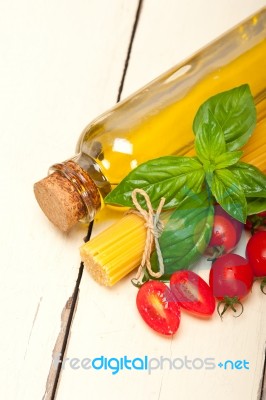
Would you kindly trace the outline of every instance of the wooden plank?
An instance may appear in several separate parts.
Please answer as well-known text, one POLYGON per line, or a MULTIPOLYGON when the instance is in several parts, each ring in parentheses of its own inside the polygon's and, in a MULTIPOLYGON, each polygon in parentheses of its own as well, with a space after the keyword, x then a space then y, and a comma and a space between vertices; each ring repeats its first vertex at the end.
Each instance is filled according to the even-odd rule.
POLYGON ((60 328, 62 310, 72 294, 79 267, 78 248, 88 228, 80 225, 67 235, 60 234, 44 217, 33 196, 33 183, 46 175, 48 166, 72 156, 80 132, 91 119, 113 104, 116 99, 138 1, 127 2, 123 0, 55 1, 12 0, 0 4, 0 98, 1 144, 0 148, 1 186, 1 273, 0 294, 2 309, 0 318, 1 336, 0 397, 4 399, 38 399, 44 395, 47 377, 52 359, 52 353, 60 328))
POLYGON ((204 0, 199 1, 195 0, 189 0, 185 2, 180 2, 173 0, 165 0, 163 7, 160 0, 144 0, 143 9, 138 30, 137 30, 123 92, 123 97, 127 96, 164 72, 185 59, 238 23, 266 5, 264 0, 247 0, 244 5, 242 0, 238 0, 232 2, 229 0, 220 1, 204 0))
MULTIPOLYGON (((183 314, 181 327, 176 337, 169 339, 159 337, 147 328, 138 315, 135 305, 136 289, 129 283, 132 276, 110 289, 101 287, 90 279, 89 275, 85 272, 81 283, 79 301, 71 332, 71 337, 61 377, 57 399, 67 400, 77 396, 80 399, 109 397, 119 399, 168 399, 173 396, 182 399, 235 399, 252 400, 259 399, 260 387, 263 369, 266 329, 265 324, 265 311, 266 297, 261 295, 258 285, 254 286, 252 294, 245 302, 245 312, 238 320, 228 315, 221 321, 217 315, 210 321, 199 320, 183 314), (154 369, 150 371, 121 369, 115 374, 115 360, 108 366, 97 369, 87 368, 88 359, 98 358, 97 365, 101 366, 101 357, 118 359, 125 356, 131 359, 148 357, 154 369), (228 360, 246 360, 250 369, 232 370, 217 365, 228 360), (205 369, 201 362, 206 362, 206 358, 211 358, 215 365, 214 369, 205 369), (189 369, 195 359, 193 368, 189 369)), ((163 3, 158 0, 145 0, 137 30, 123 92, 123 97, 187 56, 265 4, 261 0, 245 1, 237 0, 233 3, 229 1, 199 1, 177 2, 173 0, 167 0, 163 3)), ((100 217, 95 226, 94 235, 103 229, 109 217, 107 212, 104 219, 100 217)), ((202 261, 199 267, 200 274, 207 280, 206 262, 202 261)), ((237 250, 244 256, 245 236, 237 250)))

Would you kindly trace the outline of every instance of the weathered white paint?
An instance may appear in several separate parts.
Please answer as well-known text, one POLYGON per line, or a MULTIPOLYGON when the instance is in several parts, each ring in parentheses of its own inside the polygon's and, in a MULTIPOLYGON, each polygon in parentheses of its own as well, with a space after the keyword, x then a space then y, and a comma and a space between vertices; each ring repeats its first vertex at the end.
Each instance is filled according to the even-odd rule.
POLYGON ((33 183, 46 175, 49 165, 72 156, 80 132, 90 120, 115 103, 138 1, 109 0, 71 1, 12 0, 0 4, 0 110, 1 229, 1 274, 0 291, 1 307, 0 324, 1 328, 0 339, 1 356, 0 369, 0 398, 8 400, 39 399, 44 395, 46 382, 52 358, 52 353, 60 328, 62 310, 73 291, 80 263, 78 249, 87 230, 81 225, 67 235, 60 234, 44 217, 33 196, 33 183))
MULTIPOLYGON (((38 399, 43 395, 55 343, 60 330, 61 312, 73 290, 79 266, 78 248, 87 229, 80 225, 67 235, 57 232, 41 213, 33 197, 32 183, 45 175, 48 165, 71 156, 79 133, 87 122, 115 103, 137 5, 137 0, 46 1, 12 0, 0 5, 0 47, 1 55, 0 72, 1 132, 0 161, 2 189, 1 194, 1 237, 2 249, 0 295, 2 310, 0 318, 1 336, 0 397, 4 399, 38 399)), ((136 311, 135 302, 136 290, 127 278, 112 289, 100 288, 85 271, 82 281, 77 311, 72 327, 67 357, 92 358, 102 355, 106 357, 137 356, 184 358, 214 357, 217 362, 229 358, 250 360, 250 371, 198 370, 156 370, 149 374, 143 371, 123 371, 113 376, 110 371, 73 370, 66 362, 58 390, 57 399, 103 399, 107 397, 117 399, 168 399, 172 397, 183 399, 256 399, 262 372, 263 352, 265 345, 265 298, 260 294, 257 284, 245 304, 245 311, 239 320, 227 315, 222 323, 216 315, 211 321, 202 321, 184 314, 178 335, 169 340, 156 335, 145 326, 136 311)), ((187 56, 265 4, 262 0, 215 0, 192 0, 185 2, 170 0, 145 0, 130 60, 123 97, 187 56)), ((94 235, 111 221, 109 216, 95 224, 94 235)), ((201 273, 206 279, 206 271, 202 262, 201 273)))
MULTIPOLYGON (((67 400, 73 398, 77 392, 79 399, 102 399, 108 397, 116 399, 155 399, 166 400, 170 398, 177 398, 189 400, 200 399, 230 399, 257 400, 263 366, 266 330, 265 324, 266 314, 265 308, 266 300, 255 284, 252 295, 245 301, 245 312, 238 320, 229 315, 225 316, 222 323, 217 315, 209 321, 202 320, 183 314, 180 329, 176 336, 172 339, 163 338, 150 331, 140 318, 135 306, 136 289, 130 284, 130 278, 126 279, 110 290, 99 286, 91 280, 89 275, 85 273, 82 280, 78 308, 73 324, 67 355, 68 358, 120 357, 157 357, 190 359, 211 357, 215 359, 216 366, 214 370, 169 369, 165 360, 165 369, 152 371, 151 375, 144 371, 134 371, 124 370, 113 376, 110 370, 72 369, 67 361, 62 375, 58 393, 58 399, 67 400), (250 370, 224 370, 219 368, 217 364, 228 359, 245 359, 250 362, 250 370)), ((180 61, 264 5, 263 1, 246 1, 244 6, 242 1, 196 1, 180 2, 168 0, 162 2, 155 0, 145 0, 131 56, 123 93, 123 97, 152 79, 175 63, 180 61)), ((200 273, 207 279, 206 264, 203 260, 199 267, 200 273)), ((245 237, 237 251, 244 255, 245 237)), ((94 235, 104 227, 100 223, 95 225, 94 235)))

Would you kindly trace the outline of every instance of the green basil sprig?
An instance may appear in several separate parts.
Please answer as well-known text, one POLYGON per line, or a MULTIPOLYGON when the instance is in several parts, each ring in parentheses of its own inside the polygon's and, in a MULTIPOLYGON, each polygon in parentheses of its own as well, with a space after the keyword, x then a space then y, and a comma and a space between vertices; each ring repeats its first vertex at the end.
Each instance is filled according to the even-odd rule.
MULTIPOLYGON (((214 208, 206 191, 188 197, 182 201, 174 211, 170 212, 170 216, 160 237, 159 241, 164 263, 164 274, 159 280, 168 280, 172 273, 177 270, 191 268, 196 261, 202 256, 210 240, 213 222, 214 208)), ((151 258, 151 263, 153 271, 159 271, 158 259, 156 251, 154 251, 151 258)), ((166 214, 161 214, 162 222, 167 216, 167 211, 166 214)))
MULTIPOLYGON (((247 210, 246 193, 242 180, 238 177, 243 175, 243 168, 238 162, 242 154, 238 149, 246 143, 252 132, 255 127, 256 121, 256 111, 254 102, 248 85, 244 85, 213 96, 204 103, 199 109, 195 117, 193 124, 193 128, 195 135, 195 147, 197 155, 203 165, 205 171, 207 184, 217 202, 233 217, 242 222, 245 222, 247 215, 247 210)), ((254 176, 258 175, 253 171, 254 176)))
POLYGON ((202 162, 203 166, 208 165, 215 167, 216 158, 226 153, 227 149, 224 132, 223 131, 218 120, 211 110, 205 110, 208 115, 207 121, 203 120, 201 124, 197 126, 198 133, 196 129, 195 147, 198 158, 202 162))
POLYGON ((243 162, 239 162, 230 168, 230 170, 238 181, 246 197, 261 197, 266 198, 266 175, 262 173, 259 169, 252 165, 243 162))
POLYGON ((246 221, 247 211, 247 207, 246 198, 244 193, 238 181, 230 170, 226 169, 217 169, 214 173, 211 187, 211 191, 214 196, 216 200, 226 211, 229 214, 236 219, 244 223, 246 221))
MULTIPOLYGON (((247 207, 246 197, 265 197, 265 176, 256 168, 244 163, 238 162, 244 152, 237 150, 246 143, 256 125, 256 111, 253 98, 248 85, 244 85, 215 95, 202 104, 197 113, 193 122, 193 128, 195 135, 195 149, 198 157, 188 157, 168 156, 148 161, 135 168, 105 199, 106 204, 114 204, 132 207, 131 193, 136 188, 140 188, 146 191, 150 197, 153 207, 157 208, 161 197, 166 197, 165 209, 177 206, 186 196, 190 196, 203 190, 209 190, 220 205, 232 216, 240 221, 245 222, 249 207, 247 207)), ((140 204, 145 208, 144 200, 140 198, 140 204)), ((253 213, 256 205, 253 201, 253 213)))
POLYGON ((237 163, 242 156, 243 155, 243 151, 233 151, 229 152, 226 152, 217 157, 215 163, 216 169, 219 169, 228 167, 233 165, 237 163))
MULTIPOLYGON (((239 161, 243 153, 240 149, 248 140, 256 124, 256 111, 254 101, 248 85, 244 84, 238 87, 213 96, 201 105, 193 122, 193 130, 195 134, 195 143, 196 157, 167 156, 151 160, 138 166, 105 198, 105 203, 132 207, 132 191, 137 188, 145 190, 149 196, 153 209, 157 208, 162 197, 166 198, 164 209, 170 209, 170 215, 159 241, 166 268, 165 276, 171 274, 174 270, 188 268, 204 251, 210 237, 213 214, 212 203, 216 200, 226 212, 239 221, 245 222, 247 215, 266 210, 266 176, 254 166, 239 161)), ((153 253, 151 260, 156 270, 156 254, 153 253)), ((146 208, 142 198, 138 198, 142 207, 146 208)))
MULTIPOLYGON (((164 209, 168 209, 177 206, 186 196, 201 192, 205 174, 201 163, 194 157, 165 156, 144 163, 137 167, 129 173, 113 191, 109 193, 105 199, 105 203, 133 207, 132 196, 132 191, 137 188, 143 189, 149 196, 153 207, 157 208, 162 197, 166 198, 164 209)), ((146 208, 146 202, 141 195, 138 199, 141 207, 146 208)))
POLYGON ((248 198, 247 199, 247 211, 248 215, 256 214, 260 212, 262 212, 266 210, 266 198, 252 197, 248 198))
MULTIPOLYGON (((193 130, 196 135, 200 135, 204 125, 210 127, 207 129, 212 130, 212 125, 214 119, 223 132, 228 151, 238 150, 247 142, 255 127, 256 123, 256 111, 254 101, 249 86, 246 84, 240 86, 213 96, 201 105, 195 117, 193 124, 193 130)), ((216 142, 212 142, 212 146, 216 146, 216 142)))

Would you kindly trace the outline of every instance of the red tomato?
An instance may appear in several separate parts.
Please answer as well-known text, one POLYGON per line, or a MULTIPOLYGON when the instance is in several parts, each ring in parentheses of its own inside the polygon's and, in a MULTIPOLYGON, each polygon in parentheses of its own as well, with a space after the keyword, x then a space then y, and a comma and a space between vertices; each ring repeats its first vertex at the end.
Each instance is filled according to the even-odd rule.
POLYGON ((257 231, 266 231, 266 211, 264 211, 257 214, 249 215, 247 218, 246 224, 245 225, 245 229, 250 230, 252 234, 257 231))
POLYGON ((218 311, 221 317, 227 309, 230 308, 236 313, 235 304, 240 304, 243 312, 243 307, 240 300, 250 292, 253 282, 253 272, 248 260, 236 254, 230 253, 222 256, 213 262, 210 272, 209 279, 210 286, 214 295, 220 302, 218 306, 218 311), (219 306, 223 303, 224 305, 224 309, 222 313, 219 312, 219 306))
POLYGON ((246 256, 253 270, 255 276, 258 277, 266 277, 266 231, 259 231, 261 232, 256 232, 249 240, 247 244, 246 251, 246 256))
POLYGON ((172 292, 176 298, 179 305, 186 310, 191 313, 195 315, 208 316, 212 315, 215 309, 215 299, 209 286, 201 277, 192 271, 183 270, 175 272, 171 277, 170 282, 170 287, 172 292))
POLYGON ((163 282, 150 280, 142 285, 138 292, 136 300, 138 310, 143 319, 151 328, 160 333, 166 335, 173 335, 178 329, 180 322, 180 308, 170 290, 163 282))
POLYGON ((214 220, 213 224, 212 235, 208 246, 206 252, 206 254, 214 258, 217 258, 223 254, 227 254, 233 250, 239 242, 243 228, 243 224, 233 218, 227 213, 224 211, 220 205, 215 205, 214 216, 214 220))

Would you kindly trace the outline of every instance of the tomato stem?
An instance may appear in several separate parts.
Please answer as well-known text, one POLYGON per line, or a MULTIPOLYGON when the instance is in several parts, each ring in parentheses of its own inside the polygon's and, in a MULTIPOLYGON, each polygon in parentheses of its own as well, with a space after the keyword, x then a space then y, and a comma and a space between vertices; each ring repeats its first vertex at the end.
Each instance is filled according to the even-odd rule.
POLYGON ((266 222, 266 220, 265 215, 255 214, 256 215, 252 215, 248 218, 250 218, 250 222, 251 226, 250 231, 252 236, 253 236, 255 232, 261 228, 263 230, 265 230, 266 222))
POLYGON ((145 268, 143 275, 144 276, 140 279, 136 279, 136 278, 131 279, 131 283, 136 287, 139 288, 146 282, 150 280, 149 274, 148 273, 146 269, 145 268))
MULTIPOLYGON (((244 310, 244 308, 242 304, 237 296, 233 297, 225 296, 223 300, 219 301, 219 302, 217 306, 217 311, 221 319, 229 307, 230 308, 231 308, 235 314, 237 312, 237 308, 236 310, 235 305, 239 305, 240 307, 240 312, 238 315, 234 315, 235 318, 239 317, 243 312, 244 310), (221 313, 221 309, 220 311, 222 305, 223 305, 223 309, 221 313)), ((266 286, 266 281, 265 284, 266 286)))
POLYGON ((213 251, 212 255, 209 255, 211 256, 207 258, 207 261, 211 261, 213 262, 217 259, 224 254, 225 251, 224 246, 220 245, 213 247, 213 251))
POLYGON ((260 288, 262 292, 262 293, 266 295, 266 288, 265 290, 266 286, 266 277, 264 277, 261 282, 260 287, 260 288))

